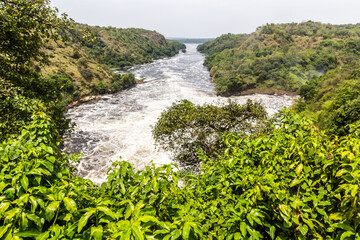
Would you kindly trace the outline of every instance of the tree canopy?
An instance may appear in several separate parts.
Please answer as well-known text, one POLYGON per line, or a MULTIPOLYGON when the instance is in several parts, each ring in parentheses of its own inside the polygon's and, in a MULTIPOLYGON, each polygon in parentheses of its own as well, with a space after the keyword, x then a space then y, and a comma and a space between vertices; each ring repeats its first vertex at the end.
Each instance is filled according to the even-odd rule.
POLYGON ((181 166, 196 168, 201 160, 197 157, 197 153, 200 149, 207 155, 216 158, 221 150, 221 136, 234 132, 246 134, 253 134, 261 130, 264 122, 267 116, 266 110, 258 103, 249 100, 244 106, 231 101, 226 104, 214 105, 209 104, 204 106, 196 105, 187 100, 183 100, 174 104, 162 113, 153 131, 153 135, 159 146, 172 151, 175 158, 181 166))

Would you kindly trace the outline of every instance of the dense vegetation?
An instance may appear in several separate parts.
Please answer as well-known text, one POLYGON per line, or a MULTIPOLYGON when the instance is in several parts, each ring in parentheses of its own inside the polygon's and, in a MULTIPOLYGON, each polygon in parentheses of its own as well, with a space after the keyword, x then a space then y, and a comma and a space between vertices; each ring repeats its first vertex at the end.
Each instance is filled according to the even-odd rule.
POLYGON ((224 152, 215 160, 203 156, 199 174, 195 176, 190 175, 179 188, 178 174, 172 171, 173 166, 149 167, 142 171, 135 172, 130 164, 126 162, 115 163, 105 183, 99 188, 87 180, 74 177, 70 168, 71 157, 61 154, 58 150, 56 140, 56 130, 51 120, 43 113, 37 112, 32 115, 32 120, 27 126, 23 126, 16 136, 8 138, 0 143, 1 166, 0 179, 0 239, 226 239, 311 239, 315 238, 338 239, 350 239, 359 237, 358 199, 359 191, 359 170, 360 122, 351 127, 350 134, 345 137, 332 139, 323 132, 321 132, 310 122, 288 112, 283 113, 278 127, 274 127, 270 134, 261 134, 254 138, 236 134, 232 134, 223 138, 224 152))
POLYGON ((214 40, 199 46, 199 50, 210 55, 206 57, 205 64, 210 70, 212 77, 216 84, 217 93, 225 95, 246 92, 250 89, 256 89, 251 92, 295 92, 311 78, 321 76, 329 70, 348 64, 354 64, 359 57, 360 29, 359 25, 337 25, 323 24, 309 21, 304 23, 278 24, 270 24, 260 27, 253 33, 249 35, 224 35, 214 40))
POLYGON ((42 68, 42 74, 51 79, 56 79, 66 85, 65 96, 66 101, 76 100, 84 96, 91 95, 116 92, 129 87, 135 85, 135 79, 133 75, 128 75, 121 77, 113 73, 113 68, 122 68, 150 62, 156 59, 172 56, 178 53, 180 49, 184 49, 185 45, 179 42, 172 40, 167 40, 160 34, 152 31, 141 29, 119 29, 111 27, 94 27, 76 24, 72 29, 61 29, 60 35, 66 37, 68 41, 49 41, 45 46, 45 53, 49 55, 50 64, 42 68), (91 41, 85 41, 79 37, 85 30, 91 33, 91 41), (123 84, 125 77, 127 82, 123 84), (131 84, 129 84, 129 78, 131 78, 131 84))
MULTIPOLYGON (((71 22, 64 17, 58 17, 47 1, 29 0, 0 1, 0 59, 3 68, 0 74, 0 239, 40 239, 118 239, 123 240, 172 239, 338 239, 343 240, 360 238, 359 232, 360 124, 355 114, 358 108, 357 69, 347 68, 330 70, 321 78, 312 78, 300 92, 305 100, 297 108, 307 109, 315 98, 322 99, 327 94, 319 87, 338 82, 337 94, 326 99, 339 108, 339 116, 344 117, 340 125, 347 131, 342 138, 319 130, 310 120, 286 110, 277 117, 276 124, 268 123, 266 130, 246 129, 253 120, 264 122, 264 111, 258 104, 249 102, 244 107, 231 103, 220 107, 210 106, 196 106, 187 101, 176 104, 162 115, 158 124, 170 128, 169 137, 174 132, 186 130, 187 134, 214 135, 214 141, 220 146, 213 155, 212 147, 197 146, 194 150, 205 148, 196 155, 201 162, 198 174, 180 178, 175 166, 167 165, 159 167, 149 166, 136 173, 130 163, 124 162, 115 162, 109 171, 107 181, 98 187, 88 180, 75 177, 71 163, 78 160, 76 156, 68 156, 58 150, 62 133, 68 126, 61 103, 63 90, 69 88, 65 75, 61 78, 43 78, 38 69, 47 64, 49 57, 43 47, 46 42, 60 39, 57 28, 71 28, 71 22), (184 129, 179 117, 195 131, 184 129), (336 73, 344 77, 344 81, 336 81, 336 73), (170 111, 177 118, 167 119, 170 111), (186 114, 180 114, 179 110, 184 109, 186 114)), ((122 84, 132 84, 132 75, 118 76, 122 84)))
POLYGON ((174 154, 174 158, 183 168, 186 167, 191 169, 198 168, 200 161, 197 155, 198 151, 202 150, 207 156, 216 158, 221 150, 221 137, 227 134, 235 132, 238 134, 254 134, 263 129, 264 122, 267 116, 266 110, 262 107, 260 103, 254 103, 250 100, 243 106, 231 101, 224 105, 214 106, 216 105, 206 105, 202 106, 196 105, 189 101, 183 100, 166 109, 161 115, 153 130, 153 135, 156 142, 162 147, 170 151, 174 154))
POLYGON ((103 63, 112 68, 122 68, 151 62, 156 59, 173 56, 178 53, 180 49, 186 49, 185 45, 175 40, 167 40, 160 34, 156 32, 142 29, 128 28, 130 29, 121 29, 110 27, 89 27, 96 36, 96 41, 85 43, 87 53, 101 63, 103 63))
POLYGON ((340 68, 329 71, 323 76, 311 79, 299 89, 299 93, 302 98, 295 107, 296 110, 305 116, 313 119, 320 128, 327 129, 334 134, 339 135, 346 135, 349 131, 348 125, 355 122, 360 119, 360 67, 359 69, 360 64, 347 64, 340 68))

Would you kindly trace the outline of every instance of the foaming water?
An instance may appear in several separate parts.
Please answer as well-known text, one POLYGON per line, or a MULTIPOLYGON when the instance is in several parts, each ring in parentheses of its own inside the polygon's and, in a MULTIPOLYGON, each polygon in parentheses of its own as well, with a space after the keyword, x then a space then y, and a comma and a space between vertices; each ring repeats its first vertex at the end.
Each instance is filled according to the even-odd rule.
MULTIPOLYGON (((144 78, 144 84, 139 84, 135 87, 115 94, 102 96, 100 101, 75 107, 69 110, 68 115, 76 124, 75 131, 65 143, 66 151, 70 153, 84 153, 77 168, 80 176, 90 179, 98 184, 106 179, 106 172, 112 162, 121 158, 134 164, 136 169, 141 169, 152 161, 157 165, 165 164, 171 162, 169 153, 155 148, 154 141, 152 137, 152 129, 161 113, 175 101, 187 99, 197 104, 213 103, 226 101, 229 99, 216 96, 213 83, 211 83, 209 73, 203 65, 204 56, 196 51, 196 44, 187 44, 187 52, 179 54, 171 58, 159 60, 152 63, 135 67, 129 70, 139 79, 144 78)), ((281 108, 291 106, 294 97, 256 94, 255 95, 231 97, 231 99, 243 104, 249 99, 261 101, 271 115, 281 108)))

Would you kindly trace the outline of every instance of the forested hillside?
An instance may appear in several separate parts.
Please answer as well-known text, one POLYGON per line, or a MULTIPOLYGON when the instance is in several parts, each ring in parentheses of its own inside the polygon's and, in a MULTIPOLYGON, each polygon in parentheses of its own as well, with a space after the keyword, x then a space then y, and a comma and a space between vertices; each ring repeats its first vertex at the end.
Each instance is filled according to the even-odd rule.
POLYGON ((209 69, 216 86, 217 93, 223 95, 251 92, 295 92, 311 78, 321 76, 329 70, 348 65, 355 65, 360 55, 359 49, 360 45, 360 25, 338 25, 324 24, 308 21, 310 22, 283 24, 268 24, 260 27, 253 33, 249 35, 234 35, 230 34, 222 36, 214 40, 199 46, 201 52, 209 54, 206 58, 205 64, 209 69))
POLYGON ((120 69, 140 64, 151 62, 156 59, 173 56, 178 53, 180 49, 184 49, 185 45, 179 42, 172 40, 166 40, 163 35, 156 32, 142 29, 121 29, 110 27, 94 27, 76 24, 75 28, 59 32, 67 37, 68 41, 50 41, 45 44, 45 53, 49 55, 50 64, 43 67, 41 71, 44 76, 62 83, 66 86, 64 90, 67 101, 75 100, 88 95, 100 94, 116 92, 134 85, 136 80, 130 73, 122 76, 113 73, 114 68, 120 69), (90 31, 92 35, 92 39, 83 42, 79 36, 82 30, 90 31))
POLYGON ((112 68, 122 68, 151 62, 156 59, 173 56, 178 53, 180 49, 185 49, 185 45, 175 40, 166 40, 164 36, 156 32, 142 29, 128 28, 130 29, 122 29, 110 27, 90 27, 91 31, 95 34, 96 38, 95 41, 85 43, 85 49, 88 54, 99 62, 103 63, 112 68))

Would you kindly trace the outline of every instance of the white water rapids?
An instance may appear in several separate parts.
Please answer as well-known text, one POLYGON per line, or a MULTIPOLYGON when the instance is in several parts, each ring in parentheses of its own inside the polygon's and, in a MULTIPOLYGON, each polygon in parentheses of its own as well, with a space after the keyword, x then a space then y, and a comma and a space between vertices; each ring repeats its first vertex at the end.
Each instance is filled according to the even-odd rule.
MULTIPOLYGON (((154 141, 152 137, 152 128, 155 124, 162 111, 178 100, 187 99, 196 104, 213 103, 221 101, 227 101, 228 98, 218 97, 214 90, 214 84, 210 82, 209 72, 203 65, 204 55, 196 51, 196 44, 187 44, 187 52, 179 54, 171 58, 159 60, 149 64, 135 67, 129 70, 138 78, 144 78, 144 84, 139 84, 135 87, 115 94, 102 96, 99 102, 86 104, 69 109, 68 116, 76 124, 75 131, 65 143, 65 150, 70 153, 83 153, 84 155, 77 167, 80 176, 90 179, 96 183, 102 183, 106 178, 106 173, 112 162, 121 158, 134 164, 136 169, 141 169, 152 161, 157 165, 171 162, 169 153, 155 148, 154 141)), ((248 98, 262 102, 271 115, 281 108, 292 105, 293 97, 255 94, 256 95, 230 97, 234 100, 244 105, 248 98)))

